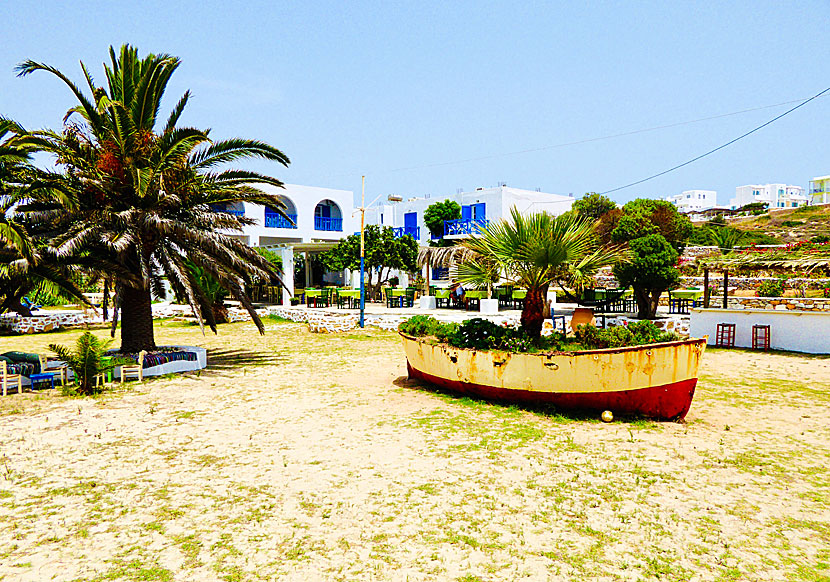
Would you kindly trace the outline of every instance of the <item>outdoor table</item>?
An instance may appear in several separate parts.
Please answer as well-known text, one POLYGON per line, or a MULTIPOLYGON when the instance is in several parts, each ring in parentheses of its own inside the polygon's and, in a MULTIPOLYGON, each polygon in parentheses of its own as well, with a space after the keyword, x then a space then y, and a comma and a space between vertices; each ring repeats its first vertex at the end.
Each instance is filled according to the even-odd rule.
POLYGON ((358 289, 343 289, 337 291, 338 296, 347 298, 349 301, 350 309, 356 302, 359 308, 360 290, 358 289))
POLYGON ((54 389, 54 375, 50 373, 40 373, 38 374, 31 374, 29 378, 31 382, 31 389, 34 390, 36 384, 45 383, 49 383, 51 389, 54 389))
POLYGON ((696 307, 698 301, 703 297, 704 291, 696 289, 678 289, 680 290, 669 291, 669 313, 685 314, 689 314, 689 307, 696 307))
POLYGON ((466 305, 466 309, 470 309, 471 303, 474 303, 476 308, 480 308, 480 299, 487 298, 487 291, 483 290, 471 290, 465 292, 466 305))
POLYGON ((450 299, 452 292, 450 289, 436 289, 433 294, 436 299, 436 306, 440 308, 442 303, 445 303, 446 307, 450 307, 450 299))
POLYGON ((703 297, 704 292, 702 290, 692 289, 677 289, 669 292, 670 297, 680 299, 688 299, 697 300, 703 297))
POLYGON ((306 289, 305 292, 306 303, 309 307, 312 299, 316 308, 317 302, 317 298, 322 297, 323 291, 322 289, 306 289))
POLYGON ((512 293, 512 298, 515 309, 518 306, 524 307, 523 306, 527 293, 527 290, 523 289, 515 289, 512 293))
POLYGON ((404 307, 404 303, 406 296, 407 289, 403 288, 392 288, 388 290, 388 295, 394 298, 396 297, 400 299, 399 300, 400 307, 404 307))

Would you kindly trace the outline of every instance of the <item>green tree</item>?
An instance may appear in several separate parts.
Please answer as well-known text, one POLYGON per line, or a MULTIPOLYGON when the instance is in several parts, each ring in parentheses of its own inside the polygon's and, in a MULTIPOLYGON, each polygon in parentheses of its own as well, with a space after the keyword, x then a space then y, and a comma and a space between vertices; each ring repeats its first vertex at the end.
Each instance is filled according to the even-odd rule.
POLYGON ((676 267, 679 256, 693 232, 693 227, 688 218, 678 213, 674 205, 666 201, 647 199, 637 199, 626 204, 615 218, 617 224, 607 225, 605 231, 614 243, 628 243, 633 255, 633 261, 627 265, 619 265, 613 270, 620 284, 625 286, 632 285, 638 306, 638 318, 654 319, 660 295, 677 284, 679 273, 676 267))
MULTIPOLYGON (((366 285, 370 296, 374 297, 378 296, 381 286, 389 280, 392 270, 400 270, 410 272, 417 270, 418 244, 411 236, 393 237, 393 228, 367 224, 364 231, 365 251, 365 271, 367 279, 366 285)), ((356 270, 360 268, 360 234, 353 234, 340 241, 336 247, 322 254, 321 259, 327 270, 336 271, 347 269, 356 270)))
POLYGON ((627 253, 619 246, 602 245, 594 233, 594 221, 571 214, 555 217, 545 212, 528 215, 521 214, 516 208, 512 208, 510 220, 493 221, 477 235, 463 241, 461 245, 479 256, 468 259, 457 268, 460 281, 481 285, 481 274, 490 272, 488 262, 496 263, 505 279, 528 289, 521 317, 521 326, 531 337, 539 338, 543 326, 546 295, 550 283, 558 280, 580 290, 600 268, 627 260, 627 253))
POLYGON ((270 263, 232 234, 254 220, 221 211, 229 204, 248 202, 269 206, 284 214, 279 196, 261 191, 260 185, 282 186, 276 178, 238 169, 222 169, 225 164, 249 158, 262 158, 288 166, 289 159, 277 149, 260 141, 238 138, 212 142, 207 131, 177 125, 190 96, 185 91, 165 121, 159 118, 160 104, 171 76, 181 63, 178 58, 164 54, 139 57, 137 49, 125 44, 118 54, 110 47, 110 63, 104 66, 106 86, 97 86, 82 62, 81 66, 89 92, 88 96, 57 68, 27 60, 17 68, 20 76, 44 70, 64 81, 79 102, 69 112, 63 130, 35 132, 32 145, 55 156, 62 173, 43 173, 39 180, 43 187, 31 192, 33 202, 26 208, 32 219, 51 224, 57 233, 49 243, 68 261, 81 260, 115 286, 116 298, 113 320, 113 335, 120 311, 122 352, 135 352, 155 349, 151 305, 152 293, 163 297, 162 276, 166 277, 177 294, 186 298, 201 324, 203 317, 215 332, 213 310, 201 308, 209 302, 200 281, 187 266, 188 260, 209 274, 248 310, 261 333, 265 330, 244 290, 244 281, 253 276, 276 281, 279 275, 270 263))
POLYGON ((598 219, 607 213, 617 208, 616 202, 601 194, 595 192, 585 193, 583 197, 575 201, 572 206, 572 210, 580 216, 594 219, 598 219))
POLYGON ((461 206, 456 202, 450 199, 433 203, 424 211, 424 222, 431 234, 435 237, 443 237, 444 231, 444 222, 448 220, 457 220, 461 218, 461 206))
POLYGON ((679 280, 679 272, 676 266, 679 254, 662 234, 651 234, 628 241, 633 257, 632 263, 619 264, 614 267, 614 274, 622 286, 633 286, 634 296, 637 303, 639 319, 654 319, 660 297, 663 292, 677 285, 679 280))
POLYGON ((26 224, 17 209, 20 202, 24 200, 36 172, 30 164, 30 156, 34 148, 25 142, 26 131, 13 121, 0 117, 0 312, 13 311, 25 316, 31 316, 30 308, 22 304, 20 300, 29 295, 63 296, 86 302, 76 284, 79 277, 76 267, 70 265, 43 243, 48 232, 34 224, 26 224))

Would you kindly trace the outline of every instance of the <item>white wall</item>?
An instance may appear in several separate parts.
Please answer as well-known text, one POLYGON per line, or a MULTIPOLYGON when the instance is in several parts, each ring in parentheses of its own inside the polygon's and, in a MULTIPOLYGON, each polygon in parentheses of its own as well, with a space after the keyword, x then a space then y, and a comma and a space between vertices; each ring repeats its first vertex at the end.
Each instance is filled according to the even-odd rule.
POLYGON ((286 184, 284 188, 265 186, 260 187, 265 191, 279 195, 291 201, 297 210, 297 229, 265 227, 265 207, 245 202, 245 216, 256 219, 256 225, 246 227, 243 231, 243 235, 248 237, 248 242, 253 246, 262 246, 292 242, 337 241, 359 230, 359 218, 353 217, 353 193, 349 191, 298 185, 286 184), (314 229, 314 215, 317 204, 326 199, 333 201, 339 208, 343 222, 343 231, 319 231, 314 229))
POLYGON ((735 209, 754 202, 764 202, 768 203, 771 209, 782 207, 791 207, 795 206, 806 205, 810 199, 806 198, 803 187, 783 184, 769 184, 761 185, 757 184, 755 185, 747 185, 736 187, 735 197, 730 200, 730 206, 735 209), (781 206, 779 202, 785 205, 781 206))
POLYGON ((432 204, 446 200, 453 200, 462 206, 484 203, 487 220, 496 220, 509 216, 510 208, 515 206, 523 213, 547 211, 555 215, 562 214, 570 209, 574 201, 572 197, 500 186, 493 188, 485 188, 448 195, 412 198, 399 202, 383 202, 366 210, 366 223, 395 227, 404 227, 404 214, 416 211, 420 230, 420 241, 425 244, 430 238, 430 234, 424 222, 424 211, 432 204))
POLYGON ((809 353, 830 353, 830 313, 798 311, 794 310, 779 311, 771 310, 750 310, 692 309, 690 316, 690 336, 699 338, 708 335, 708 345, 715 345, 717 323, 736 323, 736 347, 752 348, 752 325, 771 325, 771 348, 809 353))
POLYGON ((706 190, 687 190, 679 194, 665 198, 665 200, 675 205, 680 212, 689 212, 700 211, 715 207, 717 203, 717 192, 706 190))

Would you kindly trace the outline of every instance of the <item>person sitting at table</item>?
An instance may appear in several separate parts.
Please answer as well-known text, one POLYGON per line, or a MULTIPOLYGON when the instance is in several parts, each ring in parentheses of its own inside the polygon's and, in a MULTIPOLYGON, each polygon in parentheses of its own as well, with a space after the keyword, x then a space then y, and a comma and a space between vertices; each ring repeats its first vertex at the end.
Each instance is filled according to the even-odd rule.
POLYGON ((466 291, 462 285, 458 282, 454 282, 450 287, 451 292, 457 306, 458 305, 463 305, 466 310, 467 304, 466 291))

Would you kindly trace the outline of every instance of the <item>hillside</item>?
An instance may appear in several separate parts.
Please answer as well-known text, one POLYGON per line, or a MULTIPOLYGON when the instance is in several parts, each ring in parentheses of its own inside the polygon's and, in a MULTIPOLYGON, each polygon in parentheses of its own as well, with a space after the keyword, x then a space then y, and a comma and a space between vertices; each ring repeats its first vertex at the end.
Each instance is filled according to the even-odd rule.
POLYGON ((729 224, 742 230, 753 231, 760 231, 785 243, 807 240, 819 235, 830 236, 830 204, 820 206, 810 206, 793 209, 786 209, 774 210, 764 215, 730 219, 729 224))

